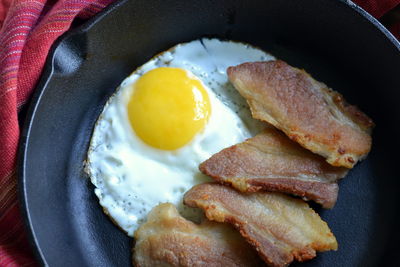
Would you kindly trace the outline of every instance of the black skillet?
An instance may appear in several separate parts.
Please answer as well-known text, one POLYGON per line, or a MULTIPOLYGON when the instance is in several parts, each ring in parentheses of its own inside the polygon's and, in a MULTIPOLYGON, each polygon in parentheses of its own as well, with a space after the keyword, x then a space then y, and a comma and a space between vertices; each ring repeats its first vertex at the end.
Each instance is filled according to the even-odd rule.
POLYGON ((105 102, 125 76, 156 54, 176 44, 207 36, 244 41, 260 47, 295 66, 304 68, 318 79, 344 94, 350 103, 356 104, 377 122, 373 137, 373 149, 367 159, 357 165, 340 184, 339 200, 333 210, 317 209, 330 226, 339 241, 339 251, 319 254, 315 260, 297 266, 400 266, 396 256, 400 246, 399 230, 400 224, 398 158, 400 127, 400 44, 376 20, 349 1, 327 0, 242 0, 206 0, 198 1, 168 0, 119 1, 87 23, 63 36, 53 48, 41 80, 31 103, 21 138, 19 163, 20 197, 37 256, 41 263, 53 266, 130 266, 131 240, 115 226, 103 213, 93 192, 93 187, 82 170, 88 144, 94 124, 105 102))

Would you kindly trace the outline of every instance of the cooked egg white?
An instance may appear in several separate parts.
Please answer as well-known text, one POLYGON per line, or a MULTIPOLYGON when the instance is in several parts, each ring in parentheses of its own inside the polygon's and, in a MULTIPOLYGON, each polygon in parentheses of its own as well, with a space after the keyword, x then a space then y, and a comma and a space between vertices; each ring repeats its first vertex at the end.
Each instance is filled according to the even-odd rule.
POLYGON ((243 141, 261 131, 263 124, 252 119, 247 105, 228 81, 226 73, 227 67, 245 62, 270 60, 274 58, 262 51, 246 44, 222 41, 215 39, 202 39, 178 45, 150 60, 125 79, 106 105, 96 124, 89 147, 86 168, 92 182, 95 186, 95 193, 104 209, 120 227, 130 236, 145 219, 148 212, 159 203, 168 202, 175 204, 183 215, 194 220, 198 215, 191 209, 185 208, 182 204, 183 194, 194 185, 210 179, 199 172, 198 165, 215 153, 229 146, 243 141))

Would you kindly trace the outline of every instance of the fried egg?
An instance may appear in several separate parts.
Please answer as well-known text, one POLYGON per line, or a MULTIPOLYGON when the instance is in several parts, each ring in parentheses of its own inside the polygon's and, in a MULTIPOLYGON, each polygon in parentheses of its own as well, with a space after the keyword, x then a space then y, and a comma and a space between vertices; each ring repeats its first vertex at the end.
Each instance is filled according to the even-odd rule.
POLYGON ((88 152, 85 169, 95 187, 95 192, 103 209, 121 229, 131 236, 141 223, 145 221, 147 213, 159 203, 168 202, 175 204, 182 215, 195 221, 199 214, 182 205, 183 194, 193 186, 210 179, 198 171, 199 164, 224 148, 243 141, 261 131, 264 125, 252 118, 247 104, 228 81, 226 73, 227 67, 245 62, 273 60, 272 56, 259 49, 246 44, 214 39, 203 39, 177 45, 158 55, 140 67, 124 80, 105 106, 95 125, 88 152))

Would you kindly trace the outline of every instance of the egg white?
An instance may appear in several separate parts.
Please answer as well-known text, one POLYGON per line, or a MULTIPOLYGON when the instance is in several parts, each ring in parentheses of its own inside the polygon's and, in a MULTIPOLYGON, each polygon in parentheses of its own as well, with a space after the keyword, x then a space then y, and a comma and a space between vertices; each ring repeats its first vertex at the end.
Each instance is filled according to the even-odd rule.
POLYGON ((183 194, 193 186, 210 179, 198 171, 199 164, 224 148, 243 141, 261 131, 264 125, 252 118, 247 104, 228 81, 226 73, 227 67, 250 61, 262 61, 275 59, 270 55, 246 44, 209 39, 202 39, 178 45, 152 59, 138 69, 122 82, 116 92, 108 101, 95 126, 89 148, 85 168, 95 186, 95 192, 102 207, 112 218, 114 222, 130 236, 146 218, 147 213, 159 203, 168 202, 178 205, 178 209, 185 217, 195 220, 198 215, 193 209, 185 208, 182 204, 183 194), (196 135, 190 143, 179 149, 172 151, 159 150, 144 143, 135 133, 130 124, 126 107, 134 90, 132 85, 146 72, 157 67, 177 67, 189 71, 202 81, 210 99, 211 107, 211 115, 204 129, 196 135))

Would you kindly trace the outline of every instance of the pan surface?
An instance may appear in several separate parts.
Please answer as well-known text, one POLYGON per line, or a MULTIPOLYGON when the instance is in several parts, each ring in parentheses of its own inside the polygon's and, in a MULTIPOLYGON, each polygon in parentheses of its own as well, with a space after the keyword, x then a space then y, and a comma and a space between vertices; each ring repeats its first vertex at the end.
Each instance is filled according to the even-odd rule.
POLYGON ((397 171, 400 128, 400 45, 380 24, 355 5, 346 1, 330 0, 268 0, 262 1, 250 0, 188 1, 136 0, 117 2, 95 18, 77 29, 64 35, 53 48, 40 82, 30 106, 21 139, 19 160, 20 196, 26 220, 38 258, 43 264, 54 266, 130 266, 132 240, 119 230, 103 213, 87 177, 83 172, 83 163, 94 124, 107 99, 127 75, 154 55, 179 43, 205 37, 214 37, 243 41, 260 47, 292 65, 305 69, 316 78, 343 94, 349 102, 357 105, 376 121, 373 137, 373 148, 368 158, 360 163, 341 181, 338 202, 332 210, 316 209, 328 223, 338 240, 339 251, 320 254, 312 261, 296 266, 398 266, 397 252, 400 247, 399 230, 400 179, 397 171))

